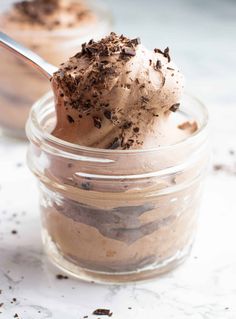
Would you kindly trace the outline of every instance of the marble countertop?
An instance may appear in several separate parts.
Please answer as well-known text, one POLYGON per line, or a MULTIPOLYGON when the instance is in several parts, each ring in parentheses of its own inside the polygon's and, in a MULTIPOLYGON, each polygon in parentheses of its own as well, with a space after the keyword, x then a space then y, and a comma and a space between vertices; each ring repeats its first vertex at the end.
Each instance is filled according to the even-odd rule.
POLYGON ((188 1, 184 0, 159 2, 153 0, 119 1, 105 0, 113 11, 117 22, 115 29, 132 36, 140 35, 146 45, 151 48, 169 46, 186 76, 188 89, 205 102, 209 109, 211 121, 211 137, 213 157, 206 183, 201 209, 198 235, 191 255, 185 264, 174 271, 149 282, 124 285, 101 285, 81 282, 72 278, 65 280, 56 279, 57 270, 48 261, 42 250, 38 204, 38 197, 36 181, 27 168, 25 161, 27 143, 0 136, 0 319, 13 319, 16 313, 20 319, 42 319, 46 318, 61 319, 100 318, 92 315, 93 310, 100 308, 109 308, 113 313, 112 318, 147 319, 236 319, 236 313, 236 193, 236 110, 235 69, 236 43, 235 39, 236 29, 236 3, 231 0, 188 1))

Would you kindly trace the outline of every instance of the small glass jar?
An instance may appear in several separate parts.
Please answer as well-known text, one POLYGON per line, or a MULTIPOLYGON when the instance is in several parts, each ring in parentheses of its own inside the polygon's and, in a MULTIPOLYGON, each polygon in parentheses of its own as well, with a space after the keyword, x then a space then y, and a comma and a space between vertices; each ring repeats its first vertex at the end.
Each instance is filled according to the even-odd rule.
MULTIPOLYGON (((94 15, 94 21, 88 23, 84 22, 81 26, 72 27, 64 29, 56 29, 50 30, 42 27, 38 29, 33 28, 31 29, 8 28, 6 24, 1 21, 1 16, 10 9, 17 0, 2 0, 0 11, 0 29, 16 40, 28 47, 40 55, 47 61, 57 66, 64 62, 79 51, 81 44, 91 39, 98 39, 105 35, 110 31, 111 25, 111 17, 102 3, 98 1, 86 0, 85 3, 94 15)), ((16 57, 4 49, 0 49, 0 68, 1 72, 0 83, 0 126, 4 132, 15 137, 25 138, 25 125, 32 104, 50 89, 50 83, 43 76, 16 57)), ((73 2, 80 2, 80 0, 73 0, 73 2)))
POLYGON ((208 119, 205 107, 197 100, 189 96, 184 97, 178 115, 187 120, 194 119, 198 124, 198 130, 186 139, 173 145, 159 147, 154 149, 136 150, 106 150, 79 146, 56 138, 50 134, 55 124, 55 112, 52 94, 50 93, 37 102, 33 107, 27 125, 27 135, 30 141, 28 152, 28 165, 39 181, 43 243, 48 256, 58 267, 82 279, 100 282, 124 282, 148 279, 174 268, 184 260, 190 251, 196 231, 202 186, 208 161, 207 123, 208 119))

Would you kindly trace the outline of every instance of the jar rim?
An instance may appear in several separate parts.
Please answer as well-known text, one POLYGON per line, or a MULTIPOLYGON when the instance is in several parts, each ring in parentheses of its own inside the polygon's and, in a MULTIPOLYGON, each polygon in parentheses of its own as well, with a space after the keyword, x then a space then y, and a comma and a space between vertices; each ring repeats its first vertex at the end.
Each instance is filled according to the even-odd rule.
POLYGON ((175 148, 183 147, 189 143, 194 143, 194 141, 202 136, 204 136, 208 126, 209 115, 206 106, 196 97, 189 93, 184 93, 184 96, 193 100, 198 106, 198 108, 201 113, 203 120, 200 126, 197 131, 192 134, 173 144, 165 145, 149 148, 142 149, 124 150, 116 150, 106 149, 84 146, 77 144, 72 143, 58 138, 54 136, 50 133, 45 130, 39 122, 37 116, 38 113, 42 107, 44 105, 53 99, 53 93, 54 92, 50 91, 34 103, 30 112, 28 120, 26 126, 26 133, 29 140, 31 140, 31 129, 34 129, 33 135, 38 141, 42 140, 49 143, 51 147, 63 149, 70 153, 71 152, 77 152, 81 151, 96 155, 98 154, 102 155, 103 154, 107 156, 110 155, 117 155, 138 154, 158 152, 172 150, 175 148))

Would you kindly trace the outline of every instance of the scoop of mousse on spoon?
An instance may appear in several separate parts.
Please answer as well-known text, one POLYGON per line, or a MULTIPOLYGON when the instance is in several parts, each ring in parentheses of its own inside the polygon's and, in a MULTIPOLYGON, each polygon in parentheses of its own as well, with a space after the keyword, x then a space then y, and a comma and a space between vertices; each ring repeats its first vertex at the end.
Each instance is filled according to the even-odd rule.
POLYGON ((177 117, 173 115, 179 107, 184 85, 184 78, 169 56, 169 47, 163 51, 156 49, 149 51, 140 43, 140 39, 130 39, 122 35, 111 34, 97 42, 92 40, 82 45, 82 50, 72 57, 58 68, 44 60, 36 54, 15 41, 0 31, 0 46, 5 47, 45 76, 51 83, 54 94, 56 115, 56 125, 52 133, 56 137, 66 141, 84 146, 106 149, 135 149, 155 147, 159 145, 169 145, 183 139, 194 132, 187 129, 181 128, 176 121, 177 117))

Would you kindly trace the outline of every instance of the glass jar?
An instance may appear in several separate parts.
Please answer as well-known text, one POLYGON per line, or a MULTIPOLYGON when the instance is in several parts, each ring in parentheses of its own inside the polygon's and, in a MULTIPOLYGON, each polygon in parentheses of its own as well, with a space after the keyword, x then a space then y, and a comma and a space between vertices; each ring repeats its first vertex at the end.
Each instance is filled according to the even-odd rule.
POLYGON ((27 135, 30 141, 28 152, 28 166, 37 177, 39 182, 43 243, 48 256, 60 268, 84 280, 120 282, 143 280, 173 269, 184 260, 190 251, 196 231, 202 186, 208 161, 207 124, 207 113, 205 108, 197 99, 185 95, 178 113, 185 119, 194 119, 198 124, 199 129, 189 137, 174 145, 142 150, 106 150, 79 146, 56 138, 50 134, 55 124, 55 112, 52 94, 50 93, 37 102, 33 107, 27 125, 27 135))
MULTIPOLYGON (((42 27, 38 29, 33 28, 23 29, 8 27, 6 23, 1 20, 1 15, 8 11, 16 0, 2 0, 0 11, 0 29, 16 40, 28 47, 40 55, 47 61, 57 66, 79 51, 81 44, 93 38, 98 39, 107 34, 111 27, 111 18, 108 12, 102 3, 98 1, 85 0, 85 4, 94 14, 95 19, 92 22, 84 23, 80 26, 63 29, 57 29, 49 30, 42 27)), ((5 133, 18 137, 25 138, 25 125, 31 105, 50 89, 50 83, 43 76, 16 57, 4 49, 0 49, 0 68, 1 72, 0 83, 0 126, 5 133)), ((73 0, 73 2, 81 2, 78 0, 73 0)))

